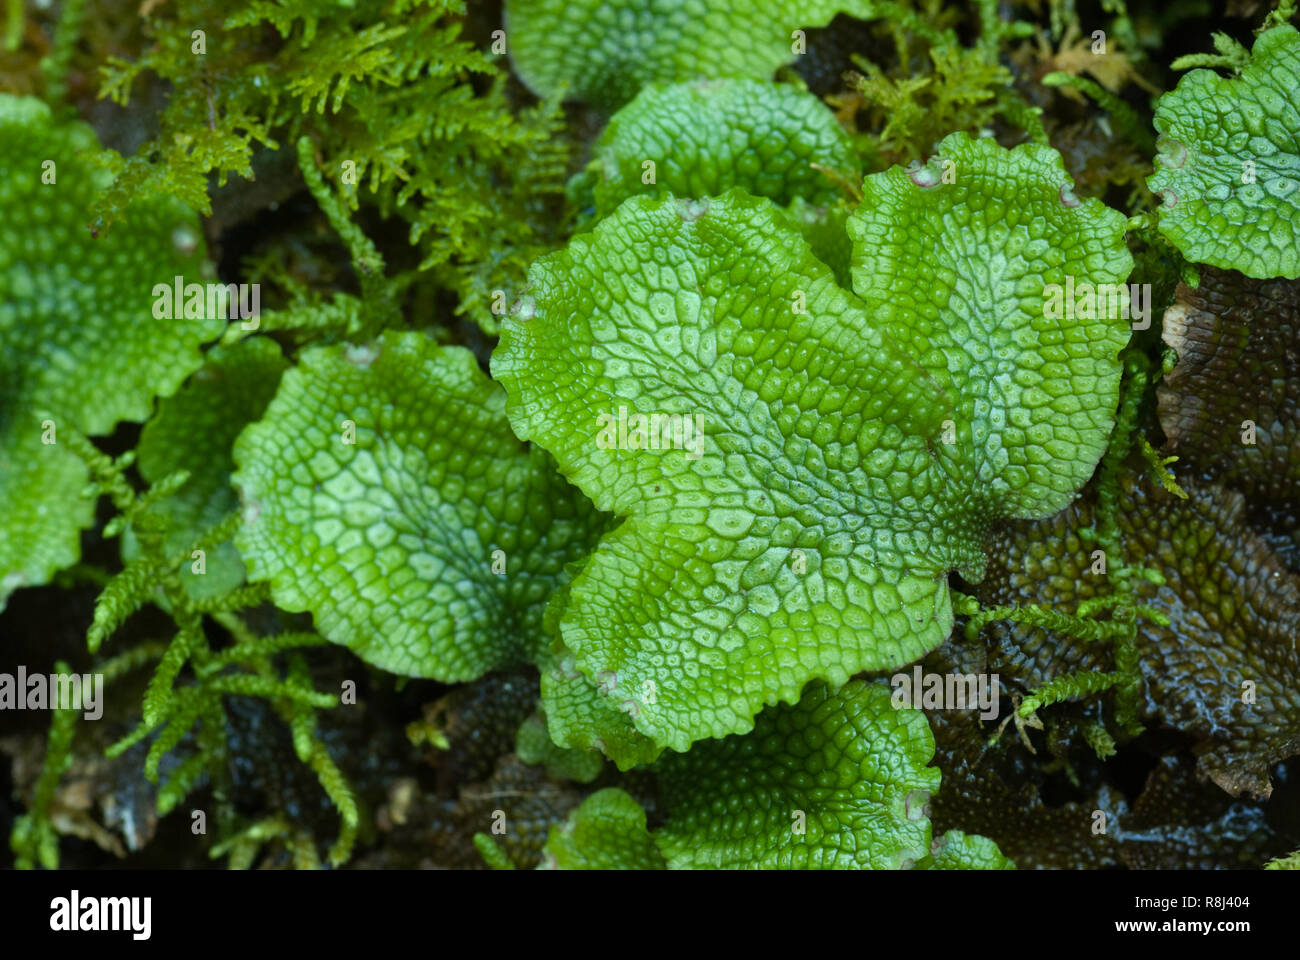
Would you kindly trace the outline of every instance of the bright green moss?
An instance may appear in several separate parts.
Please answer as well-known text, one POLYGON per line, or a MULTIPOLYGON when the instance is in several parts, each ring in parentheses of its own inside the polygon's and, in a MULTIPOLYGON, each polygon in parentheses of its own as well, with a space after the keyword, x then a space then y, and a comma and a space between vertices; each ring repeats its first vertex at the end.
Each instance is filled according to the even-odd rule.
POLYGON ((987 838, 951 831, 932 846, 927 802, 939 785, 939 772, 928 765, 935 745, 921 712, 895 708, 885 686, 854 681, 833 694, 822 684, 811 685, 797 705, 765 709, 749 734, 698 744, 685 755, 669 754, 655 768, 667 821, 655 831, 646 831, 646 814, 635 800, 619 789, 607 789, 590 796, 563 827, 554 828, 546 847, 554 866, 567 869, 742 868, 822 869, 855 868, 989 869, 1014 867, 987 838))
POLYGON ((1045 285, 1073 274, 1093 284, 1124 281, 1132 262, 1122 243, 1123 217, 1094 201, 1074 202, 1065 172, 1049 148, 1025 147, 1010 152, 957 135, 933 164, 910 175, 896 169, 867 180, 864 202, 849 225, 858 298, 845 292, 772 206, 737 191, 709 200, 634 198, 563 252, 534 265, 527 309, 508 326, 492 362, 517 434, 545 446, 599 507, 630 519, 604 538, 576 581, 559 626, 578 669, 652 741, 681 751, 700 738, 744 731, 763 704, 794 701, 814 676, 840 684, 856 671, 899 666, 941 644, 953 624, 945 573, 956 566, 979 576, 983 526, 998 516, 1044 515, 1058 509, 1093 472, 1112 424, 1126 324, 1118 318, 1069 321, 1044 317, 1045 285), (943 181, 944 160, 959 172, 952 184, 943 181))
POLYGON ((1159 102, 1154 125, 1161 135, 1155 173, 1148 181, 1149 188, 1161 196, 1160 230, 1191 260, 1240 271, 1253 278, 1300 277, 1300 152, 1295 135, 1300 126, 1300 31, 1286 24, 1264 31, 1257 40, 1251 58, 1234 78, 1226 79, 1204 68, 1190 72, 1159 102))
POLYGON ((602 772, 604 757, 596 750, 579 748, 567 749, 557 746, 552 739, 545 717, 534 715, 521 725, 517 735, 516 754, 524 763, 544 765, 552 778, 573 780, 580 783, 589 783, 602 772))
POLYGON ((778 0, 746 0, 709 7, 683 0, 578 0, 507 0, 505 25, 515 69, 533 91, 544 96, 560 93, 614 109, 631 99, 643 85, 722 77, 765 77, 797 55, 797 28, 822 26, 841 11, 870 15, 874 8, 870 0, 810 0, 793 6, 778 0))
POLYGON ((978 516, 1041 516, 1060 510, 1091 475, 1113 427, 1120 375, 1119 353, 1130 337, 1126 283, 1134 263, 1123 242, 1124 216, 1093 199, 1079 200, 1058 153, 1032 143, 1008 151, 991 142, 953 133, 926 165, 907 172, 897 167, 866 180, 863 201, 848 224, 854 244, 853 285, 885 337, 918 363, 947 404, 955 441, 934 449, 953 487, 965 486, 971 494, 960 506, 978 516), (1065 306, 1066 291, 1100 289, 1107 292, 1086 313, 1087 299, 1065 306))
POLYGON ((646 812, 634 799, 618 788, 607 788, 592 795, 572 813, 566 823, 552 828, 545 848, 547 859, 542 866, 553 869, 664 869, 666 865, 664 857, 646 827, 646 812))
POLYGON ((851 142, 827 107, 810 94, 791 87, 754 80, 731 80, 648 87, 613 117, 595 147, 589 174, 594 180, 595 214, 603 217, 632 195, 653 193, 692 197, 713 197, 736 185, 785 206, 798 197, 814 204, 832 204, 842 193, 839 182, 855 183, 859 170, 851 142))
POLYGON ((894 869, 912 866, 929 851, 930 827, 924 807, 939 784, 939 771, 927 765, 933 753, 933 739, 921 712, 893 707, 887 687, 855 681, 834 694, 817 684, 795 705, 764 710, 748 735, 701 743, 684 756, 669 755, 661 764, 661 789, 669 818, 657 837, 672 867, 863 868, 894 869))
POLYGON ((543 451, 527 449, 511 434, 504 413, 504 395, 477 367, 471 354, 462 348, 440 348, 421 334, 388 334, 371 344, 312 348, 286 374, 263 419, 247 428, 236 441, 234 482, 243 498, 244 525, 235 541, 254 581, 269 580, 277 603, 286 610, 312 611, 321 633, 389 671, 450 681, 471 680, 495 668, 537 659, 547 640, 541 624, 544 601, 562 580, 564 565, 582 554, 602 526, 588 502, 557 475, 543 451))
POLYGON ((79 122, 58 123, 42 102, 0 95, 0 170, 4 181, 6 217, 0 227, 0 331, 5 343, 5 361, 12 373, 6 378, 5 395, 30 407, 48 408, 88 434, 107 434, 121 420, 143 420, 151 413, 154 396, 169 396, 201 362, 198 346, 217 337, 227 323, 222 316, 184 316, 162 321, 155 316, 155 286, 182 276, 186 283, 202 282, 203 245, 196 218, 176 202, 160 201, 142 205, 116 235, 92 236, 89 208, 112 178, 92 163, 99 147, 91 128, 79 122))
MULTIPOLYGON (((227 347, 214 348, 186 387, 160 404, 158 414, 145 425, 138 448, 138 468, 145 482, 158 483, 175 471, 186 470, 191 476, 177 492, 150 509, 167 526, 166 549, 170 556, 184 550, 238 506, 238 496, 229 482, 234 466, 231 450, 236 436, 250 422, 260 417, 274 394, 279 378, 287 365, 277 345, 267 338, 258 337, 227 347)), ((228 542, 182 568, 181 576, 187 590, 196 597, 216 595, 238 586, 244 579, 244 566, 233 544, 228 542)), ((123 542, 127 560, 136 554, 132 537, 123 542)))
POLYGON ((918 863, 917 868, 935 870, 1005 869, 1015 869, 1015 863, 1002 855, 996 843, 986 837, 966 834, 957 830, 950 830, 932 844, 931 854, 918 863))
POLYGON ((663 748, 635 727, 623 702, 608 697, 598 683, 580 670, 572 653, 562 646, 543 667, 541 692, 548 718, 548 729, 555 743, 565 748, 596 749, 623 770, 653 762, 661 753, 663 748))
POLYGON ((1242 866, 1285 854, 1298 843, 1265 805, 1280 764, 1294 763, 1298 526, 1290 463, 1296 230, 1295 2, 1280 2, 1249 51, 1228 33, 1170 65, 1156 44, 1186 17, 1102 4, 1103 54, 1069 2, 1042 12, 914 0, 509 0, 497 5, 444 0, 170 0, 111 24, 76 2, 9 11, 0 83, 47 98, 0 96, 0 637, 45 637, 21 616, 59 605, 112 686, 106 729, 130 731, 93 759, 71 713, 58 713, 38 778, 15 763, 15 796, 32 798, 11 839, 20 865, 58 865, 64 769, 144 830, 201 802, 211 831, 167 852, 189 865, 224 856, 231 866, 438 866, 585 869, 843 868, 1002 869, 1023 865, 1242 866), (1005 699, 994 712, 895 703, 888 675, 917 666, 982 675, 1005 699), (211 310, 155 312, 160 288, 219 279, 261 284, 255 331, 211 310), (1138 795, 1115 773, 1163 748, 1143 728, 1177 730, 1138 795), (1162 136, 1153 196, 1142 188, 1153 123, 1162 136), (4 607, 10 592, 76 566, 27 602, 4 607), (1094 809, 1120 818, 1103 838, 1089 832, 1094 809), (120 107, 90 110, 87 77, 120 107), (1200 65, 1152 108, 1144 95, 1200 65), (103 583, 92 607, 64 583, 103 583), (1066 781, 1083 801, 1044 803, 1066 781))
POLYGON ((79 535, 93 517, 93 501, 79 497, 88 479, 84 465, 66 449, 70 431, 107 434, 122 420, 143 420, 151 413, 153 397, 170 395, 201 362, 198 346, 218 335, 226 323, 223 317, 155 319, 154 286, 182 275, 189 282, 200 282, 203 249, 195 216, 172 200, 142 204, 115 235, 96 238, 89 232, 90 206, 112 178, 92 163, 101 149, 91 129, 81 122, 59 122, 39 99, 0 95, 0 387, 0 492, 14 520, 0 543, 0 608, 15 587, 45 583, 53 572, 79 559, 79 535))

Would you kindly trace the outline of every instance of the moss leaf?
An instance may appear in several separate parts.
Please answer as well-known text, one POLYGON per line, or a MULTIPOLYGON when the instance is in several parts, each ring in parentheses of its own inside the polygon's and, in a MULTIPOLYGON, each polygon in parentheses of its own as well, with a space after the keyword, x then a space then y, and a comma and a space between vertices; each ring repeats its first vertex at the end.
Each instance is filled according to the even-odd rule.
POLYGON ((480 371, 468 349, 439 347, 420 334, 389 334, 365 346, 342 345, 309 349, 285 376, 263 419, 245 429, 235 444, 236 484, 242 490, 246 522, 235 540, 254 580, 270 580, 275 601, 287 611, 311 611, 322 634, 388 671, 451 682, 475 679, 490 670, 539 658, 548 639, 541 622, 546 599, 564 578, 564 564, 583 555, 602 527, 589 502, 558 476, 544 451, 527 449, 511 433, 504 414, 504 394, 480 371))
POLYGON ((630 100, 642 86, 653 82, 668 83, 706 78, 741 76, 764 78, 797 55, 795 29, 825 25, 840 11, 868 17, 874 8, 868 0, 808 0, 795 6, 779 0, 743 0, 709 6, 682 0, 506 0, 506 27, 514 69, 533 91, 544 97, 567 89, 567 95, 613 109, 630 100))
POLYGON ((620 788, 606 788, 591 795, 570 815, 564 824, 553 826, 546 844, 544 864, 554 869, 608 870, 613 869, 665 869, 665 859, 646 827, 646 813, 639 803, 620 788))
POLYGON ((810 678, 842 683, 855 672, 903 665, 942 643, 953 623, 946 574, 956 567, 978 577, 984 528, 998 516, 1044 515, 1060 508, 1090 476, 1112 425, 1126 325, 1121 319, 1064 320, 1044 317, 1043 284, 1073 272, 1096 283, 1122 281, 1132 264, 1122 242, 1123 216, 1096 203, 1062 203, 1068 181, 1054 152, 1036 147, 1011 151, 961 138, 944 145, 963 165, 957 183, 929 193, 899 170, 868 179, 871 206, 854 215, 856 276, 867 303, 844 291, 776 207, 738 191, 702 201, 637 197, 530 271, 530 286, 492 359, 516 434, 550 449, 562 470, 603 509, 629 519, 605 537, 575 582, 559 627, 580 671, 654 743, 684 751, 693 740, 747 731, 762 705, 795 701, 810 678))
POLYGON ((1253 278, 1300 278, 1300 148, 1295 137, 1300 125, 1300 31, 1286 24, 1264 31, 1256 40, 1250 61, 1236 78, 1225 79, 1207 68, 1190 71, 1158 104, 1154 125, 1161 135, 1155 173, 1146 182, 1165 201, 1159 212, 1159 229, 1189 260, 1237 270, 1253 278))
POLYGON ((687 755, 668 754, 660 763, 660 787, 669 818, 655 835, 672 868, 856 868, 893 869, 916 865, 930 850, 931 831, 926 804, 939 785, 940 771, 928 766, 935 746, 923 712, 895 708, 885 686, 853 681, 836 694, 820 683, 812 685, 797 705, 769 708, 761 714, 752 733, 697 744, 687 755))
POLYGON ((860 169, 851 141, 828 108, 814 96, 795 87, 748 79, 649 86, 615 115, 595 146, 592 170, 596 177, 594 196, 597 216, 604 216, 629 197, 641 193, 672 193, 678 196, 705 197, 719 195, 734 185, 785 206, 798 196, 813 204, 830 204, 839 198, 842 188, 811 164, 833 171, 845 180, 856 182, 860 169))

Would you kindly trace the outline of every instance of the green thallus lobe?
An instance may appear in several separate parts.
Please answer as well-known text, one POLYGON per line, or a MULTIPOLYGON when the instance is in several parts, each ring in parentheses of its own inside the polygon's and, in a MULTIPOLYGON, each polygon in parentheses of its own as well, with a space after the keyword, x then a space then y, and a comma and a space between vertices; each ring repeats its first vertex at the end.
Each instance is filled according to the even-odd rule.
POLYGON ((794 702, 813 677, 840 684, 856 671, 900 666, 942 643, 953 624, 945 574, 955 566, 978 578, 983 527, 998 516, 1043 516, 1060 509, 1089 477, 1106 443, 1114 412, 1127 324, 1116 318, 1046 319, 1042 289, 1073 274, 1101 283, 1123 282, 1131 267, 1120 213, 1068 195, 1068 178, 1055 151, 1032 144, 1012 151, 954 134, 940 148, 962 173, 952 184, 896 169, 867 179, 863 203, 849 222, 856 296, 842 289, 768 202, 735 191, 697 203, 637 196, 530 272, 530 314, 507 326, 492 361, 515 433, 552 451, 562 471, 601 508, 629 519, 602 540, 575 581, 558 626, 578 670, 651 741, 683 751, 696 739, 746 731, 763 704, 794 702), (644 414, 704 415, 707 453, 602 449, 589 426, 621 405, 644 414))

